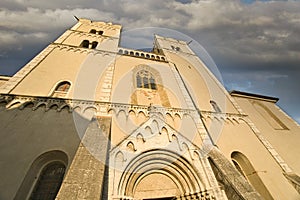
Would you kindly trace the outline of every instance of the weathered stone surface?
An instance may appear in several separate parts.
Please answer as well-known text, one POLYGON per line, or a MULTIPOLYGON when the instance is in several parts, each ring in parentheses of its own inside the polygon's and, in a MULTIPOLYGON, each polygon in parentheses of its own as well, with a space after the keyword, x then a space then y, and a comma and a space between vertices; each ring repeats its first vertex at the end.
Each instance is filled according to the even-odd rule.
POLYGON ((111 118, 107 117, 99 117, 96 119, 92 119, 83 137, 80 145, 68 172, 63 182, 59 192, 56 199, 100 199, 102 194, 102 190, 104 179, 106 161, 107 157, 108 145, 109 140, 108 139, 110 128, 111 118))
POLYGON ((210 159, 212 167, 217 179, 222 185, 223 186, 227 196, 229 200, 255 200, 253 199, 261 200, 262 198, 252 187, 247 181, 230 162, 223 156, 221 152, 215 148, 215 149, 211 150, 209 154, 210 159))
POLYGON ((286 174, 288 173, 284 173, 284 174, 286 177, 295 188, 298 192, 300 195, 300 177, 296 174, 292 173, 286 174))

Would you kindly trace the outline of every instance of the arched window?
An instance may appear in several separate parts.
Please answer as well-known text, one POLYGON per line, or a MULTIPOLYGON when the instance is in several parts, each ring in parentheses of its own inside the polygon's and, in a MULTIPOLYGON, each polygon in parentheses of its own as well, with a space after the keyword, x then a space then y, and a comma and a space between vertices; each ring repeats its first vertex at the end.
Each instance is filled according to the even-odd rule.
POLYGON ((54 97, 65 97, 67 94, 70 88, 71 84, 67 81, 62 81, 64 82, 60 82, 56 87, 52 95, 54 97))
POLYGON ((68 91, 70 87, 70 83, 66 81, 59 83, 56 88, 55 91, 65 92, 69 92, 68 91))
POLYGON ((210 103, 214 110, 216 112, 220 113, 221 111, 221 110, 217 104, 216 102, 211 100, 210 103))
POLYGON ((48 164, 43 168, 41 172, 29 199, 32 200, 38 200, 42 199, 47 200, 54 200, 59 190, 62 183, 66 168, 64 164, 60 162, 55 161, 48 164))
POLYGON ((54 150, 42 154, 35 159, 29 167, 28 165, 28 170, 14 198, 15 200, 34 199, 52 199, 54 200, 61 186, 68 164, 68 157, 63 151, 54 150))
POLYGON ((149 71, 145 70, 142 70, 138 72, 136 76, 136 84, 137 88, 141 88, 148 89, 156 90, 157 88, 156 82, 154 77, 153 76, 149 71))
POLYGON ((89 41, 87 40, 83 40, 80 46, 81 47, 85 48, 89 48, 89 41))
POLYGON ((94 29, 92 29, 91 28, 90 33, 95 34, 103 35, 104 31, 100 30, 102 31, 98 31, 94 29))
POLYGON ((95 29, 91 29, 90 32, 90 33, 95 34, 96 34, 96 30, 95 29))
MULTIPOLYGON (((132 103, 137 104, 145 104, 145 103, 149 105, 150 103, 167 107, 171 106, 168 95, 164 87, 162 86, 164 85, 160 74, 156 69, 151 67, 147 65, 142 64, 137 66, 133 69, 132 77, 132 81, 134 85, 137 90, 133 93, 131 97, 132 103), (151 94, 151 97, 153 93, 157 96, 154 98, 150 97, 151 94)), ((146 55, 141 53, 141 56, 146 55)))
POLYGON ((236 151, 231 154, 231 158, 234 165, 241 174, 246 178, 256 190, 259 193, 265 198, 263 199, 273 199, 266 187, 262 181, 258 174, 260 172, 257 172, 251 163, 245 155, 239 152, 236 151))

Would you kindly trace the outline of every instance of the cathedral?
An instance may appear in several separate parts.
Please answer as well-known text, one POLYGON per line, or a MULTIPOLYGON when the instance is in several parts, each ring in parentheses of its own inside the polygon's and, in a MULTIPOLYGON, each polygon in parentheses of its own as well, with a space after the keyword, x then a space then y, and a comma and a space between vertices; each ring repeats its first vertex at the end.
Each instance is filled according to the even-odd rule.
POLYGON ((188 42, 155 34, 151 52, 120 47, 121 26, 113 23, 91 21, 87 19, 78 19, 77 23, 66 31, 11 77, 0 75, 0 199, 7 200, 78 200, 169 200, 174 199, 197 200, 300 200, 300 126, 275 104, 279 98, 238 91, 228 92, 198 56, 191 49, 188 42))

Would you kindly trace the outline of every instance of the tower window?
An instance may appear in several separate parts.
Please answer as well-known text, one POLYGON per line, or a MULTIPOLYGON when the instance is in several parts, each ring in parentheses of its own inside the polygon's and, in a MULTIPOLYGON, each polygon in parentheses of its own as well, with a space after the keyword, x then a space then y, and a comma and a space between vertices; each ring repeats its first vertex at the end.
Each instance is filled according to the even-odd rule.
POLYGON ((211 100, 210 103, 214 110, 216 112, 220 113, 221 111, 221 110, 217 104, 216 102, 211 100))
POLYGON ((96 34, 96 30, 95 29, 91 29, 90 32, 90 33, 95 34, 96 34))
POLYGON ((96 34, 103 35, 104 31, 100 30, 102 31, 98 31, 94 29, 91 29, 89 33, 96 34))
POLYGON ((93 42, 92 43, 91 49, 95 49, 97 47, 98 43, 98 42, 95 41, 93 42))
POLYGON ((93 41, 91 44, 89 40, 83 40, 80 46, 80 47, 87 48, 95 49, 97 47, 98 43, 97 41, 93 41))
POLYGON ((66 168, 65 165, 59 162, 51 162, 43 168, 36 183, 32 193, 30 197, 31 200, 46 199, 50 200, 55 199, 56 196, 62 183, 66 168))
POLYGON ((176 47, 172 45, 171 46, 172 50, 179 51, 181 50, 180 47, 176 47))
POLYGON ((80 46, 81 47, 85 48, 89 48, 89 41, 87 40, 83 40, 80 46))
POLYGON ((156 90, 157 88, 156 82, 154 77, 150 72, 145 70, 142 70, 138 72, 136 76, 136 82, 137 88, 141 88, 148 89, 156 90))

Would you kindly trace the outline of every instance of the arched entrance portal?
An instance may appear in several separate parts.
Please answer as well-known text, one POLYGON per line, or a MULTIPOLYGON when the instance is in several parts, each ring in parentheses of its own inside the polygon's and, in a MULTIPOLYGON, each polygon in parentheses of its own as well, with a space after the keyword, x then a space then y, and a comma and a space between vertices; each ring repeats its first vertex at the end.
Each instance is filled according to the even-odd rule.
POLYGON ((189 196, 196 198, 205 195, 205 192, 200 192, 205 190, 197 172, 190 162, 189 162, 181 156, 173 152, 159 149, 144 152, 134 158, 127 166, 121 177, 118 189, 118 195, 126 198, 141 199, 160 199, 164 200, 173 199, 180 197, 189 196))

